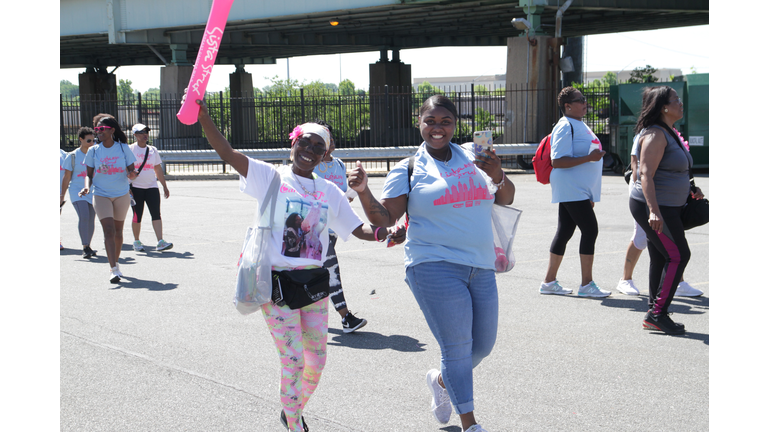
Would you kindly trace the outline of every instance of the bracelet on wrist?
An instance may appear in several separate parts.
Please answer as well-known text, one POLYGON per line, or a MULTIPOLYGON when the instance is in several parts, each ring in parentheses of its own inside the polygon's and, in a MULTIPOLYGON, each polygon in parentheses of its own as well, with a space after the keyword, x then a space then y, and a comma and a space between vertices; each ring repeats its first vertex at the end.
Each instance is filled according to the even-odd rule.
POLYGON ((382 242, 384 239, 379 240, 378 237, 378 231, 382 228, 378 226, 374 232, 374 237, 375 241, 380 242, 382 242))
POLYGON ((503 174, 502 179, 499 183, 494 183, 492 177, 491 179, 492 185, 496 187, 497 189, 501 189, 503 186, 505 182, 506 176, 504 175, 503 174))

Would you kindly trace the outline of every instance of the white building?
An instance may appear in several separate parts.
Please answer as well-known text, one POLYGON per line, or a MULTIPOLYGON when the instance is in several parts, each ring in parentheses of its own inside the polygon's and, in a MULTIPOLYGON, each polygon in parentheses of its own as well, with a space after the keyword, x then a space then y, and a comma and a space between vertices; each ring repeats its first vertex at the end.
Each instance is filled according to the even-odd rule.
MULTIPOLYGON (((498 75, 486 75, 474 77, 470 76, 444 77, 427 77, 413 78, 412 86, 416 87, 420 84, 426 81, 438 88, 446 88, 469 89, 472 83, 476 85, 483 85, 490 90, 506 87, 506 74, 500 74, 498 75)), ((676 69, 664 68, 659 70, 653 75, 661 81, 670 81, 673 76, 678 77, 683 75, 682 69, 676 69)), ((608 71, 585 72, 584 82, 590 83, 598 79, 602 79, 608 71)), ((625 82, 630 79, 631 70, 625 70, 621 71, 611 71, 618 74, 618 81, 625 82)))

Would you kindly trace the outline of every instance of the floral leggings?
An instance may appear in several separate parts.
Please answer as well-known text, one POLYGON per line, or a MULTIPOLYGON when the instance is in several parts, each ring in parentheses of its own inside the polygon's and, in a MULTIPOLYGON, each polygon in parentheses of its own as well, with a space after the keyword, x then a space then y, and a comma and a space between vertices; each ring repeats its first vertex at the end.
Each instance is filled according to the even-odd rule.
POLYGON ((276 345, 282 366, 280 386, 280 396, 290 431, 303 431, 300 419, 308 401, 318 385, 326 360, 328 327, 328 297, 298 310, 292 310, 286 306, 280 307, 268 302, 262 306, 263 315, 276 345))

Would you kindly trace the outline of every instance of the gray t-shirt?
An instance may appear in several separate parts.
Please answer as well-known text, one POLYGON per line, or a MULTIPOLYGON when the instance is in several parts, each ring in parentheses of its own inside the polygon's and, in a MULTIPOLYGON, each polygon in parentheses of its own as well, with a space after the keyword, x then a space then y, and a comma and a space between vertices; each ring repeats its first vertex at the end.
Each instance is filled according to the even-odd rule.
MULTIPOLYGON (((677 207, 684 205, 690 192, 689 169, 693 162, 690 154, 679 142, 660 126, 652 126, 647 129, 656 128, 663 132, 667 142, 662 158, 653 178, 655 186, 657 205, 677 207)), ((630 194, 630 198, 646 203, 641 184, 642 176, 638 168, 638 178, 630 194)), ((642 143, 638 143, 637 155, 642 153, 642 143)))

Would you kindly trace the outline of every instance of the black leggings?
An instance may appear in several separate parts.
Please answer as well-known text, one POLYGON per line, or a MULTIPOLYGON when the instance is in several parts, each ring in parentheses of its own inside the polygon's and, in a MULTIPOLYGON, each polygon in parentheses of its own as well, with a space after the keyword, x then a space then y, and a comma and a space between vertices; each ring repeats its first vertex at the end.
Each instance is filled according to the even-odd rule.
POLYGON ((144 209, 144 203, 146 203, 153 221, 161 219, 160 208, 160 197, 159 188, 151 188, 147 189, 135 188, 131 186, 130 190, 136 203, 132 208, 133 210, 133 223, 141 223, 144 209))
POLYGON ((323 266, 328 269, 330 276, 330 297, 336 311, 347 307, 341 284, 339 265, 336 254, 335 247, 338 237, 335 233, 329 231, 329 245, 326 260, 323 266))
POLYGON ((649 277, 649 309, 655 314, 667 312, 691 255, 685 234, 681 218, 682 207, 676 207, 658 206, 663 220, 663 226, 661 234, 657 234, 650 226, 648 221, 649 211, 647 204, 630 198, 629 207, 632 215, 647 235, 650 260, 649 277))
POLYGON ((571 238, 574 233, 577 225, 581 233, 581 238, 579 248, 579 253, 583 255, 594 255, 595 244, 598 234, 598 223, 590 200, 582 200, 584 201, 566 202, 559 203, 558 220, 558 225, 556 234, 550 246, 550 253, 562 256, 565 252, 567 243, 571 238))

